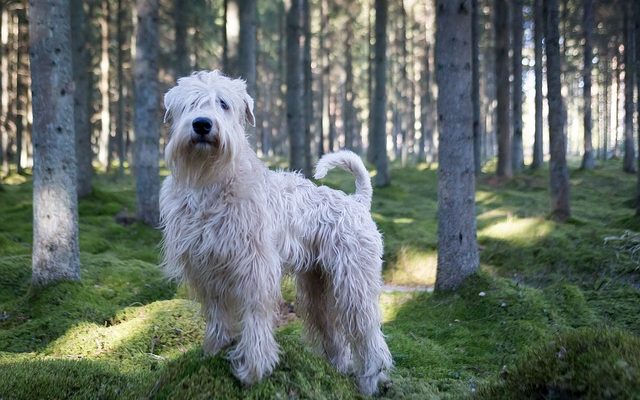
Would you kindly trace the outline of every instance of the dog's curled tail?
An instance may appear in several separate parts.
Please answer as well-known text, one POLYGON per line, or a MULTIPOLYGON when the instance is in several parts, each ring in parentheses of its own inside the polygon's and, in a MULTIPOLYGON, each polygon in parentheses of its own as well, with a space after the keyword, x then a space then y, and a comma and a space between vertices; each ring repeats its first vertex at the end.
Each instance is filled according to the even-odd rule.
POLYGON ((372 189, 370 177, 360 157, 351 151, 345 150, 327 154, 319 160, 316 166, 314 178, 321 179, 325 177, 328 171, 336 167, 340 168, 351 173, 355 177, 356 191, 354 195, 355 200, 370 208, 372 196, 372 189))

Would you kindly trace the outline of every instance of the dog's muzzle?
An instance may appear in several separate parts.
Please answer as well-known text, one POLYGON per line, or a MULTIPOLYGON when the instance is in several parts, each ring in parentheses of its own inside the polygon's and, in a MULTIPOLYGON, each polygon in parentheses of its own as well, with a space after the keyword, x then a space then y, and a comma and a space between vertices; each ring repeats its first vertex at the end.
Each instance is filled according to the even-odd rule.
POLYGON ((219 139, 218 130, 211 119, 204 117, 196 117, 192 122, 192 129, 191 140, 194 145, 211 145, 216 148, 220 147, 219 146, 219 139))

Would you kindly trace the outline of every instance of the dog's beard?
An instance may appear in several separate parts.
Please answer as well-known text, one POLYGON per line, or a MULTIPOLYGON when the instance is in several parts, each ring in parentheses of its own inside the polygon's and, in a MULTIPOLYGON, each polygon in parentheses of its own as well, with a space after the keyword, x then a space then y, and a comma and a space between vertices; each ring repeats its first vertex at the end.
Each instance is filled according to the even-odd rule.
POLYGON ((183 132, 176 135, 174 131, 174 136, 169 142, 165 151, 167 166, 171 169, 174 180, 179 184, 191 187, 205 187, 222 181, 232 174, 234 167, 233 163, 234 145, 223 134, 219 134, 212 138, 193 138, 190 132, 183 132))

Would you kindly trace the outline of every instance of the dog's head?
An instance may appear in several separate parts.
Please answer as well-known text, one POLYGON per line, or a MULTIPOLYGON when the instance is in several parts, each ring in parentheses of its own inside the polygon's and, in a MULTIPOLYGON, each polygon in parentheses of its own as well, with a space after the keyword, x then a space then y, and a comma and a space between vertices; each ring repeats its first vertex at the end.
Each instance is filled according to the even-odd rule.
POLYGON ((195 72, 190 76, 178 79, 178 84, 167 92, 164 98, 165 112, 165 122, 171 121, 172 125, 169 141, 165 150, 165 159, 175 179, 191 185, 203 185, 214 181, 234 168, 234 162, 244 147, 248 146, 245 130, 246 123, 255 126, 255 118, 253 112, 253 100, 247 92, 244 80, 228 78, 217 70, 195 72))

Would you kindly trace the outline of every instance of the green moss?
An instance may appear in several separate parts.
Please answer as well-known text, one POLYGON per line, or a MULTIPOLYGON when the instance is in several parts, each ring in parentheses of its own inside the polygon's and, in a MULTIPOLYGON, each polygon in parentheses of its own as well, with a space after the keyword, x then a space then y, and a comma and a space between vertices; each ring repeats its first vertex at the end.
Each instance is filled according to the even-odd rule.
MULTIPOLYGON (((383 328, 395 361, 392 382, 383 389, 381 398, 462 398, 471 396, 492 398, 561 397, 631 397, 638 392, 638 335, 640 331, 640 277, 633 243, 636 225, 626 202, 635 187, 635 177, 620 173, 620 163, 615 160, 593 171, 571 171, 573 220, 565 225, 548 220, 547 170, 524 173, 507 183, 498 185, 487 176, 480 177, 477 187, 478 236, 481 247, 481 272, 454 293, 386 293, 380 298, 385 320, 383 328), (623 241, 605 243, 605 237, 624 237, 626 228, 633 231, 623 241), (566 353, 561 360, 556 357, 563 347, 566 353)), ((3 182, 0 203, 0 398, 299 398, 358 398, 353 378, 338 375, 323 358, 314 355, 302 341, 300 322, 289 323, 277 331, 282 360, 272 376, 250 388, 243 388, 232 375, 224 356, 206 357, 201 348, 204 321, 186 289, 165 281, 157 265, 160 232, 139 223, 120 225, 115 215, 135 210, 135 196, 131 177, 97 174, 92 195, 79 201, 82 282, 58 284, 36 291, 29 287, 32 226, 31 187, 28 177, 15 175, 3 182)), ((393 168, 393 185, 374 191, 373 215, 385 239, 384 278, 387 284, 430 285, 435 277, 437 236, 436 171, 422 164, 414 168, 393 168)), ((335 170, 323 183, 352 193, 354 189, 352 176, 335 170)), ((295 298, 295 282, 287 277, 282 286, 283 297, 291 303, 295 298)))
POLYGON ((536 346, 524 354, 516 363, 514 369, 503 369, 500 380, 481 389, 480 397, 501 399, 578 398, 600 399, 607 398, 621 398, 636 399, 640 398, 640 339, 625 332, 584 328, 559 335, 546 343, 536 346))

